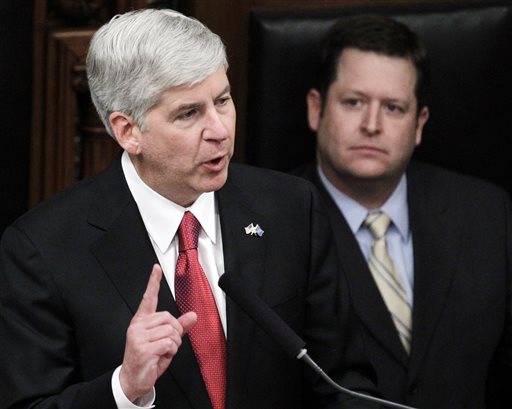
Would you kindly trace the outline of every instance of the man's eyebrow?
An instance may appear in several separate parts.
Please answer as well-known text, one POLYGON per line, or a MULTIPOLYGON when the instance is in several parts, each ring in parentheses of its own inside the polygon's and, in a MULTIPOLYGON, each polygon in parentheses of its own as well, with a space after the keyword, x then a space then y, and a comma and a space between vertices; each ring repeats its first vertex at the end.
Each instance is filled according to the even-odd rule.
POLYGON ((395 97, 391 97, 389 98, 385 98, 382 100, 386 103, 400 104, 408 107, 409 106, 411 105, 411 102, 405 98, 395 97))
MULTIPOLYGON (((351 90, 347 91, 344 91, 341 95, 342 98, 346 98, 359 97, 365 98, 369 95, 363 91, 355 90, 351 90)), ((395 97, 396 96, 392 96, 388 97, 385 97, 381 100, 387 103, 400 103, 410 105, 410 103, 406 97, 403 97, 403 98, 399 96, 395 97)))
POLYGON ((182 104, 175 108, 172 112, 176 112, 175 113, 188 110, 196 109, 202 106, 204 104, 200 103, 184 103, 186 104, 182 104))
POLYGON ((195 103, 187 103, 181 104, 174 109, 170 111, 167 117, 171 120, 179 115, 184 112, 196 110, 200 110, 201 108, 204 104, 202 103, 197 103, 193 102, 195 103))
POLYGON ((222 96, 223 94, 230 93, 231 89, 231 87, 229 83, 218 95, 218 97, 222 96))
MULTIPOLYGON (((199 109, 204 105, 204 104, 200 102, 198 103, 187 103, 181 104, 171 111, 169 116, 174 116, 182 112, 190 110, 199 109)), ((229 84, 218 94, 217 98, 227 93, 230 93, 231 87, 229 84)))

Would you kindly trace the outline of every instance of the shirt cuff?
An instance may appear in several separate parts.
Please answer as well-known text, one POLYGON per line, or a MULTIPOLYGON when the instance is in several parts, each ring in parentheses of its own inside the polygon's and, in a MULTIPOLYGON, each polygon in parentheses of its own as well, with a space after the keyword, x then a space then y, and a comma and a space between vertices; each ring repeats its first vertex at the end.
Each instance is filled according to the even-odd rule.
POLYGON ((154 387, 153 390, 147 394, 135 400, 135 402, 131 402, 126 396, 123 391, 121 386, 119 377, 121 366, 120 366, 114 371, 111 382, 114 398, 118 409, 124 409, 153 408, 156 394, 154 387))

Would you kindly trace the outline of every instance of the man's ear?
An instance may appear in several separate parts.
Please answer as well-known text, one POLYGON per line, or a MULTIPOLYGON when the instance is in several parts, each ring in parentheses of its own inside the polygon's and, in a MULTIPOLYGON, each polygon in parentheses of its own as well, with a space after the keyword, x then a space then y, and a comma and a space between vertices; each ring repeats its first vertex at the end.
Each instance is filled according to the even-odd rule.
POLYGON ((110 114, 109 121, 114 134, 115 138, 121 147, 130 154, 135 155, 139 154, 141 149, 140 146, 140 139, 141 133, 138 126, 131 117, 123 113, 117 111, 110 114))
POLYGON ((322 110, 322 100, 319 92, 315 89, 310 89, 307 95, 307 104, 308 118, 308 122, 310 129, 314 131, 318 131, 322 110))
POLYGON ((423 131, 425 125, 428 120, 429 116, 429 110, 427 106, 425 106, 420 110, 417 121, 417 125, 415 135, 415 145, 417 146, 421 144, 423 131))

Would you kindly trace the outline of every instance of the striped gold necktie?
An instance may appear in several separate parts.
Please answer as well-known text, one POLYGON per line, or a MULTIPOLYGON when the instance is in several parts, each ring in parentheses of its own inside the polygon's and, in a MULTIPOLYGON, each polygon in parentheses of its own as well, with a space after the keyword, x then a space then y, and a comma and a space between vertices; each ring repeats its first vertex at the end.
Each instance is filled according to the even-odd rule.
POLYGON ((401 341, 406 351, 410 353, 412 320, 412 311, 399 275, 388 253, 385 236, 390 223, 390 219, 385 213, 379 212, 369 213, 364 222, 365 226, 369 229, 373 237, 372 249, 368 262, 370 270, 394 322, 396 328, 401 341))

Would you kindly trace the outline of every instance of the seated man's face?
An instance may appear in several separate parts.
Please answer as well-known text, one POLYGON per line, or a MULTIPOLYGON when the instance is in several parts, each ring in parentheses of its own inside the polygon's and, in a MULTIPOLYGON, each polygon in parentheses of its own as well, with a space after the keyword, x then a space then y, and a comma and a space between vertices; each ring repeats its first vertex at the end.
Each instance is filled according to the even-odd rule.
POLYGON ((308 94, 308 111, 310 127, 317 132, 318 159, 326 176, 336 186, 342 185, 348 181, 377 179, 397 182, 405 168, 415 148, 421 141, 422 129, 428 117, 428 111, 426 107, 417 116, 417 100, 414 92, 416 80, 416 71, 413 64, 407 59, 391 57, 350 48, 343 51, 338 64, 337 77, 330 87, 323 108, 319 93, 313 90, 308 94))
POLYGON ((145 115, 145 131, 137 134, 138 149, 132 159, 141 178, 152 188, 169 199, 183 206, 187 206, 193 203, 201 193, 219 190, 226 181, 229 162, 233 154, 235 133, 236 112, 231 97, 229 83, 224 69, 220 69, 200 83, 191 87, 183 86, 170 88, 162 96, 158 104, 145 115))

